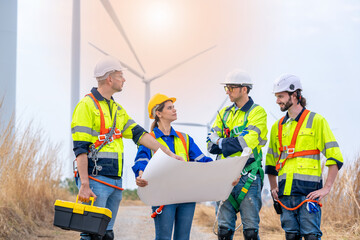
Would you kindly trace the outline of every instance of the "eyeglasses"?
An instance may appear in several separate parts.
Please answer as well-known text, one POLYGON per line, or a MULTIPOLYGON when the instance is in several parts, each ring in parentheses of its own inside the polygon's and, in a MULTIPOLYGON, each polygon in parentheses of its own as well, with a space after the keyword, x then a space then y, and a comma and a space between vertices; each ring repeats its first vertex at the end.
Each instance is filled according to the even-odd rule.
POLYGON ((224 86, 224 88, 225 92, 230 91, 228 92, 232 92, 234 88, 240 88, 244 86, 238 85, 228 85, 224 86))

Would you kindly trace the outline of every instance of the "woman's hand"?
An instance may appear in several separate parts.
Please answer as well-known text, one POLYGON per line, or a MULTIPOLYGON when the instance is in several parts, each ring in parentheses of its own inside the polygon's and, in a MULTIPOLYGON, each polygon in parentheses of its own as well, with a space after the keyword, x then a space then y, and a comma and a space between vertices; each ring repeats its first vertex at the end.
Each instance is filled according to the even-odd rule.
POLYGON ((148 180, 147 182, 144 178, 143 180, 142 177, 143 171, 139 171, 139 175, 136 179, 136 185, 140 187, 144 187, 148 185, 148 180))

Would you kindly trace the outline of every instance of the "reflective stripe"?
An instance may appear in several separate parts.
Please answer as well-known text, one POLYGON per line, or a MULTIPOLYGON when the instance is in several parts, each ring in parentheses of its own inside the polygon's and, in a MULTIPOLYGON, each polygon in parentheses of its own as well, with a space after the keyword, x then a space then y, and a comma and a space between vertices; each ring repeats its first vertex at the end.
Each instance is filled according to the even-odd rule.
MULTIPOLYGON (((320 160, 320 154, 315 154, 317 155, 308 155, 297 157, 300 158, 305 158, 317 160, 320 160)), ((286 158, 288 154, 286 152, 282 152, 281 157, 280 159, 284 159, 286 158)))
POLYGON ((325 148, 327 149, 337 147, 339 147, 338 143, 335 141, 331 142, 329 142, 325 143, 325 148))
POLYGON ((268 154, 274 155, 274 153, 273 149, 269 147, 267 153, 268 154))
POLYGON ((135 163, 137 162, 144 161, 149 162, 150 159, 146 158, 140 158, 136 160, 135 163))
POLYGON ((321 176, 307 175, 296 173, 293 174, 293 179, 295 180, 308 181, 313 182, 317 182, 319 183, 322 179, 322 177, 321 176))
POLYGON ((285 173, 280 176, 278 176, 278 182, 279 182, 286 179, 286 173, 285 173))
POLYGON ((261 131, 258 127, 251 125, 249 125, 248 128, 248 130, 252 130, 258 133, 259 137, 261 135, 261 131))
POLYGON ((217 126, 211 129, 214 131, 222 131, 222 129, 221 129, 217 126))
POLYGON ((274 158, 277 159, 279 158, 279 156, 277 152, 274 152, 272 148, 268 148, 268 150, 267 154, 273 155, 274 158))
POLYGON ((195 162, 199 161, 201 159, 206 155, 202 154, 200 155, 194 159, 195 162))
POLYGON ((89 135, 95 136, 97 137, 100 133, 88 127, 80 126, 76 126, 71 129, 72 134, 79 132, 84 133, 91 134, 89 135))
POLYGON ((187 142, 187 137, 185 133, 179 132, 177 133, 180 133, 182 135, 185 140, 186 144, 187 142))
POLYGON ((313 120, 316 113, 314 112, 310 112, 308 120, 306 126, 306 128, 312 128, 313 120))
POLYGON ((129 119, 127 123, 125 125, 121 133, 123 133, 128 127, 134 123, 136 122, 132 119, 129 119))
POLYGON ((264 145, 262 146, 266 145, 267 141, 268 140, 263 140, 263 139, 259 137, 258 139, 259 143, 259 145, 264 145))
MULTIPOLYGON (((99 152, 97 155, 98 158, 103 158, 118 159, 118 153, 116 152, 99 152)), ((90 158, 92 157, 92 153, 89 153, 88 157, 90 158)))
POLYGON ((99 110, 99 109, 96 103, 93 98, 89 95, 86 95, 94 102, 95 108, 99 110))
POLYGON ((326 150, 332 148, 339 147, 338 143, 335 141, 331 142, 325 143, 325 146, 322 152, 323 155, 326 156, 326 150))
POLYGON ((247 144, 246 142, 243 137, 244 136, 239 136, 238 139, 240 144, 243 150, 244 149, 249 146, 247 144))

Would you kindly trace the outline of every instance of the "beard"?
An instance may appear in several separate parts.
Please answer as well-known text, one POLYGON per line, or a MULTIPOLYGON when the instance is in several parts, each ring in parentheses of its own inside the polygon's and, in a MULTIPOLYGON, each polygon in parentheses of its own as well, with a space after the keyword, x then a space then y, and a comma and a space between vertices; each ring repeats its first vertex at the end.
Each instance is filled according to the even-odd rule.
POLYGON ((289 99, 285 104, 285 106, 281 107, 280 105, 280 110, 283 112, 287 111, 293 104, 291 101, 290 97, 289 99))

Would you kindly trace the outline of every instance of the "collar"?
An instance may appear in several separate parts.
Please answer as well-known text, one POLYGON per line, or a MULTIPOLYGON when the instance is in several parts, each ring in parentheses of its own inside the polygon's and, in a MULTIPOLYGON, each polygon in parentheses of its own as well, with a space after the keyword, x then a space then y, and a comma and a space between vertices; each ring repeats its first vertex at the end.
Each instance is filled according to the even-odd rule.
MULTIPOLYGON (((294 120, 297 122, 298 122, 302 114, 305 110, 306 108, 304 107, 294 120)), ((288 112, 287 112, 281 124, 282 124, 282 125, 286 123, 289 118, 288 112)))
MULTIPOLYGON (((163 136, 165 136, 165 134, 157 127, 155 127, 153 131, 155 135, 155 138, 159 138, 163 136)), ((174 129, 171 126, 170 135, 168 136, 173 136, 178 137, 178 136, 174 129)))
MULTIPOLYGON (((96 87, 93 87, 91 90, 91 92, 98 101, 101 101, 106 100, 99 92, 96 87)), ((112 100, 114 101, 113 97, 111 97, 111 101, 112 100)))
MULTIPOLYGON (((251 107, 254 103, 254 102, 250 96, 249 95, 249 99, 246 103, 240 110, 244 112, 247 112, 251 107)), ((225 109, 227 110, 224 111, 228 111, 230 110, 234 107, 235 107, 235 111, 237 111, 239 109, 234 102, 232 105, 225 109)))

